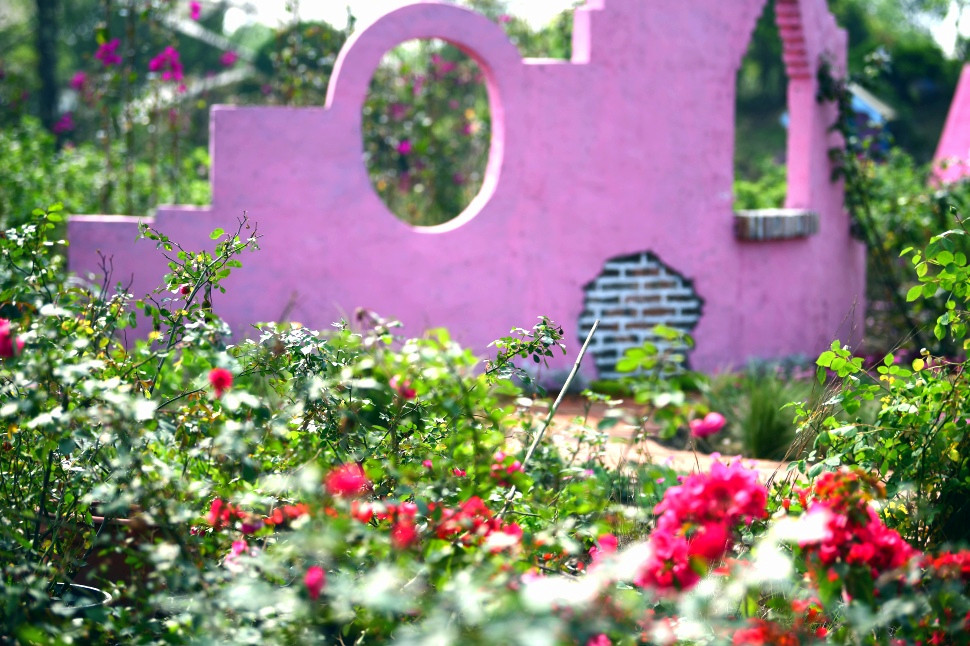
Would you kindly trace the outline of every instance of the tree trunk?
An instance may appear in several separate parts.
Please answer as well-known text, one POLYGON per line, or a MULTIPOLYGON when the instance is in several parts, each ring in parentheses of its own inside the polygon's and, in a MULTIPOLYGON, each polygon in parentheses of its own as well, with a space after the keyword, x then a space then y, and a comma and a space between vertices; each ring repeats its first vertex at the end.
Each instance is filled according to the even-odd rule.
POLYGON ((35 0, 37 21, 36 40, 38 72, 40 82, 39 105, 39 113, 41 121, 46 128, 51 129, 56 121, 58 104, 58 88, 56 78, 57 22, 57 8, 58 0, 35 0))

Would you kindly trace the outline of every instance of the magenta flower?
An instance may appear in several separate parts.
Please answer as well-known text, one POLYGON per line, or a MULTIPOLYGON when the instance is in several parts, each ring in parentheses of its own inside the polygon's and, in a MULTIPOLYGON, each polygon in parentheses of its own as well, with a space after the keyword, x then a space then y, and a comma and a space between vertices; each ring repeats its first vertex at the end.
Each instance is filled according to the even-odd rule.
POLYGON ((196 21, 199 20, 201 12, 201 3, 197 0, 193 0, 189 3, 190 11, 190 15, 191 19, 196 21))
POLYGON ((178 51, 171 46, 167 46, 162 52, 149 61, 149 70, 153 72, 161 72, 161 77, 163 81, 181 81, 183 77, 183 69, 178 51))
POLYGON ((75 126, 71 112, 66 112, 52 127, 52 131, 56 134, 61 134, 73 130, 75 126))
POLYGON ((234 65, 239 57, 235 51, 231 50, 224 53, 220 58, 220 63, 225 67, 230 67, 234 65))
POLYGON ((394 102, 389 106, 389 110, 391 118, 395 120, 401 120, 406 116, 407 112, 407 107, 403 104, 394 102))
POLYGON ((24 340, 15 338, 11 330, 11 323, 9 320, 0 318, 0 358, 10 358, 22 352, 24 345, 24 340))
POLYGON ((110 67, 114 65, 118 65, 123 61, 117 51, 120 45, 120 40, 115 38, 99 45, 94 57, 102 62, 105 67, 110 67))
POLYGON ((411 153, 413 149, 412 143, 408 139, 404 139, 397 145, 397 151, 403 155, 407 155, 411 153))
POLYGON ((307 569, 304 580, 309 595, 312 600, 317 600, 326 582, 326 576, 322 567, 314 565, 307 569))
POLYGON ((69 83, 70 87, 75 90, 79 92, 83 91, 87 81, 87 77, 86 73, 82 71, 77 71, 72 77, 69 83))
POLYGON ((704 418, 691 420, 689 424, 691 435, 695 437, 702 438, 713 435, 720 431, 726 423, 724 416, 716 412, 710 412, 704 418))

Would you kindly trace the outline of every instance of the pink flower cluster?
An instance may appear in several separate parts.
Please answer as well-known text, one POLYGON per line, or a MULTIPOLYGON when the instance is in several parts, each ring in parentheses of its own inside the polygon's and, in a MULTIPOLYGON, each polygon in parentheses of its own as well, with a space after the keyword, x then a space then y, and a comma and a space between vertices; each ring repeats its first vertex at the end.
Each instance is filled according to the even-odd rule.
POLYGON ((416 504, 412 502, 394 503, 361 503, 355 500, 351 509, 351 515, 360 522, 367 523, 374 519, 391 522, 390 536, 393 546, 398 549, 406 549, 418 541, 420 537, 416 526, 415 519, 418 509, 416 504))
POLYGON ((176 49, 171 46, 167 46, 162 52, 149 61, 149 70, 153 72, 161 72, 161 77, 163 81, 181 81, 184 75, 179 53, 176 49))
POLYGON ((73 120, 73 115, 70 111, 63 114, 59 120, 52 126, 53 133, 58 134, 66 133, 75 129, 75 124, 73 120))
POLYGON ((747 524, 766 517, 767 489, 757 481, 757 473, 736 461, 728 465, 715 461, 709 473, 691 475, 680 485, 667 489, 663 499, 654 510, 659 516, 656 527, 649 540, 653 552, 634 580, 634 584, 662 589, 686 589, 694 585, 700 578, 698 571, 706 571, 715 562, 721 559, 733 543, 735 527, 742 521, 747 524))
POLYGON ((389 382, 389 386, 402 398, 408 400, 415 399, 417 392, 412 386, 410 381, 394 375, 389 382))
MULTIPOLYGON (((480 546, 492 539, 504 539, 498 542, 503 546, 520 543, 523 529, 516 523, 504 523, 492 513, 481 498, 474 496, 454 508, 431 502, 427 505, 429 517, 425 531, 439 539, 452 541, 465 546, 480 546)), ((391 522, 391 542, 397 549, 404 549, 416 543, 420 538, 416 520, 418 508, 414 502, 395 503, 354 501, 350 514, 359 522, 368 523, 374 520, 391 522)), ((492 551, 499 551, 503 547, 497 547, 492 551)))
POLYGON ((516 473, 524 473, 524 468, 520 461, 511 456, 507 456, 503 451, 497 451, 493 457, 493 463, 490 468, 490 475, 496 482, 500 486, 509 486, 512 484, 508 479, 516 473))
POLYGON ((239 56, 234 50, 230 50, 223 53, 220 57, 220 64, 226 67, 230 67, 234 65, 238 60, 239 56))
POLYGON ((16 338, 13 333, 11 327, 11 321, 6 319, 0 318, 0 358, 10 358, 22 352, 24 345, 23 339, 16 338))
POLYGON ((922 565, 925 568, 933 571, 934 575, 943 579, 961 579, 965 584, 970 583, 970 550, 961 550, 956 552, 943 552, 935 557, 929 556, 924 557, 922 565))
POLYGON ((274 527, 282 527, 295 520, 309 513, 309 508, 306 504, 287 505, 273 509, 269 516, 261 517, 253 513, 245 511, 234 505, 219 498, 212 500, 206 519, 207 522, 216 532, 239 521, 238 528, 240 532, 247 535, 254 534, 265 526, 274 527))
POLYGON ((324 484, 328 493, 333 496, 342 497, 357 497, 371 489, 371 483, 361 467, 354 463, 347 463, 334 469, 326 476, 324 484))
POLYGON ((884 572, 902 567, 918 554, 896 531, 885 526, 875 510, 869 505, 871 488, 878 486, 875 478, 857 471, 842 470, 823 474, 816 482, 812 491, 813 499, 808 500, 806 492, 802 492, 803 506, 809 514, 827 514, 826 533, 822 540, 801 545, 810 561, 827 570, 837 563, 866 567, 874 579, 884 572))
POLYGON ((440 508, 440 515, 434 528, 435 535, 440 539, 457 541, 464 545, 480 545, 488 539, 493 533, 501 533, 514 538, 517 542, 521 539, 522 531, 519 525, 515 523, 502 523, 500 519, 495 517, 481 498, 474 496, 460 504, 457 509, 444 507, 440 508))
POLYGON ((87 74, 82 71, 77 71, 72 77, 69 83, 71 88, 78 92, 82 92, 85 88, 87 81, 87 74))
POLYGON ((120 40, 116 38, 100 44, 94 56, 96 59, 101 61, 104 67, 110 67, 116 65, 120 65, 122 61, 121 57, 117 52, 120 45, 120 40))
POLYGON ((779 646, 799 646, 800 642, 797 636, 791 633, 788 629, 768 620, 757 618, 751 618, 748 623, 748 627, 735 631, 732 641, 732 646, 774 645, 779 646))
POLYGON ((603 559, 605 555, 616 553, 618 546, 618 540, 616 536, 612 534, 603 534, 598 537, 596 544, 588 551, 594 565, 603 559))

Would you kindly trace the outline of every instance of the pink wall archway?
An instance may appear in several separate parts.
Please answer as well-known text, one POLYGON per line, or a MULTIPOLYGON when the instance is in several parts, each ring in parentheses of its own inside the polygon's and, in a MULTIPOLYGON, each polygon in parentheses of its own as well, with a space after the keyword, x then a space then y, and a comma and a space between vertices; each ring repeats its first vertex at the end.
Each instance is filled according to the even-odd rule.
MULTIPOLYGON (((704 303, 691 362, 701 369, 726 368, 752 358, 819 352, 834 338, 860 334, 864 291, 864 251, 849 235, 840 186, 829 181, 828 148, 837 142, 828 131, 835 108, 814 102, 815 70, 823 57, 844 68, 845 40, 822 0, 781 0, 804 45, 798 51, 808 69, 788 88, 792 121, 788 159, 796 161, 787 205, 812 212, 818 233, 788 226, 806 214, 745 215, 768 240, 737 234, 732 204, 735 75, 764 0, 590 0, 576 11, 573 61, 522 60, 499 28, 471 11, 429 1, 399 8, 360 30, 341 51, 324 108, 216 107, 212 112, 213 203, 209 208, 159 207, 154 225, 188 246, 206 246, 210 229, 229 226, 244 210, 265 235, 260 253, 248 256, 214 307, 243 335, 251 322, 276 319, 284 310, 308 326, 323 328, 360 305, 403 320, 406 333, 418 334, 426 327, 448 326, 460 341, 482 352, 489 341, 544 314, 563 325, 577 348, 585 286, 598 277, 607 259, 651 252, 691 282, 704 303), (392 216, 370 185, 362 159, 360 108, 373 70, 383 53, 405 39, 440 37, 466 50, 486 72, 495 127, 486 187, 460 217, 442 226, 417 230, 392 216)), ((133 275, 136 295, 155 285, 166 268, 146 241, 135 242, 136 218, 76 216, 69 223, 71 268, 81 272, 97 270, 97 249, 113 256, 118 279, 133 275)))

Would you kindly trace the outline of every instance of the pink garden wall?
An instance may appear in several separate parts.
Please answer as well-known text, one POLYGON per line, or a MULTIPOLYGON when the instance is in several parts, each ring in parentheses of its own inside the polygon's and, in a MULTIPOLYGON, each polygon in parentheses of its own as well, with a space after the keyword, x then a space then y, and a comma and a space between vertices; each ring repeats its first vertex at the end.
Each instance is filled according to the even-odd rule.
POLYGON ((970 64, 963 68, 934 157, 937 178, 945 182, 953 182, 964 178, 970 174, 970 64))
MULTIPOLYGON (((245 211, 264 235, 259 252, 247 255, 213 306, 242 335, 253 322, 277 319, 293 302, 288 318, 322 329, 361 306, 404 321, 406 334, 418 335, 427 327, 447 326, 458 340, 480 352, 514 326, 528 327, 543 313, 565 327, 572 357, 593 309, 608 318, 595 361, 583 369, 607 371, 608 355, 642 340, 644 324, 658 317, 692 330, 697 343, 690 360, 697 369, 722 369, 751 358, 817 353, 834 338, 859 337, 864 307, 864 250, 849 237, 841 187, 831 182, 828 155, 835 107, 816 103, 815 72, 823 58, 843 70, 846 44, 823 0, 778 0, 778 18, 789 76, 788 209, 772 213, 732 214, 735 75, 765 0, 589 0, 575 14, 572 61, 524 60, 499 27, 476 13, 450 5, 424 2, 399 8, 357 31, 340 53, 325 106, 310 108, 217 106, 211 113, 212 205, 159 207, 153 224, 188 247, 207 247, 212 228, 230 229, 245 211), (486 77, 492 110, 492 145, 483 189, 460 216, 441 226, 416 229, 393 216, 371 187, 362 156, 361 109, 372 73, 385 51, 413 38, 440 38, 455 44, 478 62, 486 77), (675 297, 690 305, 677 309, 664 305, 675 297), (637 281, 606 280, 633 271, 637 281), (650 281, 654 269, 671 279, 650 281), (615 309, 602 304, 616 297, 615 309)), ((84 273, 98 270, 98 250, 112 256, 117 281, 134 277, 132 291, 139 296, 157 284, 166 266, 149 241, 136 241, 137 218, 76 215, 69 223, 71 269, 84 273)))

